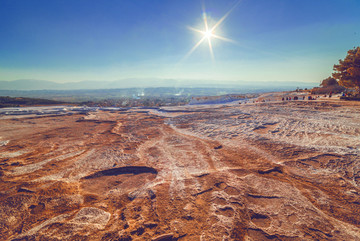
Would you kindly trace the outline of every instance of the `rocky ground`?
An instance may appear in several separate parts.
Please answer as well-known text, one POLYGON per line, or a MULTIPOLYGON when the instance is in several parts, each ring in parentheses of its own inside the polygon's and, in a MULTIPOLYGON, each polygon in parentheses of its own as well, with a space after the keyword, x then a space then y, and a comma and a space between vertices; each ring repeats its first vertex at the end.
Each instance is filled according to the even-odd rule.
POLYGON ((170 107, 159 109, 123 109, 68 111, 62 108, 61 115, 23 111, 18 115, 1 112, 0 121, 0 239, 5 240, 251 240, 360 240, 360 104, 355 102, 325 101, 264 102, 263 103, 170 107))

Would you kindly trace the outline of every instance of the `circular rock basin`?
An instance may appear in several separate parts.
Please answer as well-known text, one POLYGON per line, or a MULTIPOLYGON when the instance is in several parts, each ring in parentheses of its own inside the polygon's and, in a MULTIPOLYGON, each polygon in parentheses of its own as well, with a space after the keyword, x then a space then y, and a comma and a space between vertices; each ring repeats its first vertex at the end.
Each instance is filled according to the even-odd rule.
POLYGON ((136 174, 134 175, 145 173, 149 173, 156 174, 158 173, 156 169, 150 167, 142 166, 125 166, 127 167, 122 167, 109 169, 97 172, 88 176, 84 177, 84 179, 88 179, 97 178, 103 176, 115 176, 125 174, 136 174))
POLYGON ((144 166, 126 166, 99 171, 89 175, 82 178, 81 183, 81 187, 83 191, 92 193, 97 194, 104 194, 111 190, 117 190, 122 193, 129 192, 141 187, 152 180, 156 178, 157 174, 157 170, 153 168, 144 166))

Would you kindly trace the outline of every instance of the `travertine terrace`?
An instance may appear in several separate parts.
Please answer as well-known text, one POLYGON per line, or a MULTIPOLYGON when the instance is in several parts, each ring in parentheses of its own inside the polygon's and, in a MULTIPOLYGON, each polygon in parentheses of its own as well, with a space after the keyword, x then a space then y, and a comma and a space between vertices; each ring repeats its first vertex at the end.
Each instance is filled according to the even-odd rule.
POLYGON ((352 102, 328 101, 294 101, 246 104, 190 106, 153 109, 102 109, 49 107, 2 111, 0 118, 0 240, 226 240, 360 240, 360 104, 352 102))

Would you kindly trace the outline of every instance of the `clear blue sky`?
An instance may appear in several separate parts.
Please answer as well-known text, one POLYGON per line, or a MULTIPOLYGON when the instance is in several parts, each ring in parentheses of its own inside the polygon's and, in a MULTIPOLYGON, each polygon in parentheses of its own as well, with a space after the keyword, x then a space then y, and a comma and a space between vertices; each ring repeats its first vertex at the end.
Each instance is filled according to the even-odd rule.
MULTIPOLYGON (((202 43, 188 58, 184 58, 191 48, 202 38, 201 34, 192 31, 187 27, 203 28, 202 7, 202 0, 112 0, 102 1, 80 0, 0 0, 0 80, 37 79, 65 82, 87 80, 109 81, 130 78, 161 78, 206 80, 219 82, 224 81, 297 81, 318 82, 331 74, 333 64, 346 55, 346 51, 360 44, 360 0, 243 0, 213 33, 232 39, 235 43, 212 39, 215 61, 212 60, 207 42, 202 43)), ((203 0, 210 23, 217 21, 239 1, 236 0, 203 0)))

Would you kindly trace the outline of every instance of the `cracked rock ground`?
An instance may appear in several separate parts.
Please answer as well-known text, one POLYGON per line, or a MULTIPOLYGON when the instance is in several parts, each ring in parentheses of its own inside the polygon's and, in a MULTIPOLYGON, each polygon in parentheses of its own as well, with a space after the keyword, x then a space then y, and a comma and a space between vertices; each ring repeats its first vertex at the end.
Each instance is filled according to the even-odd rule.
POLYGON ((131 109, 91 110, 58 115, 0 115, 0 239, 5 240, 223 240, 360 240, 360 104, 351 102, 327 101, 279 102, 224 106, 220 105, 171 107, 156 109, 131 109))

